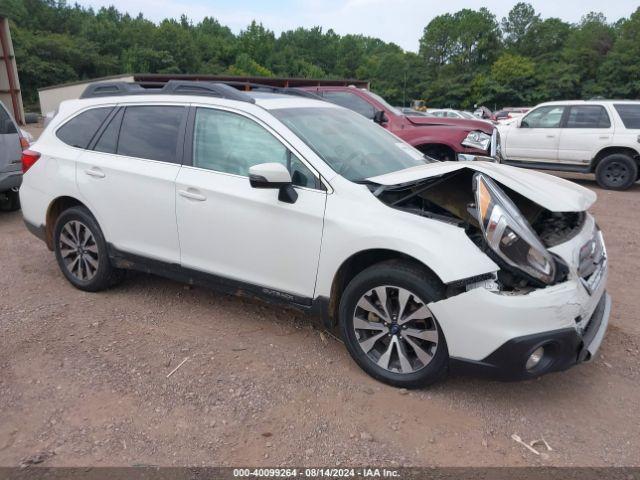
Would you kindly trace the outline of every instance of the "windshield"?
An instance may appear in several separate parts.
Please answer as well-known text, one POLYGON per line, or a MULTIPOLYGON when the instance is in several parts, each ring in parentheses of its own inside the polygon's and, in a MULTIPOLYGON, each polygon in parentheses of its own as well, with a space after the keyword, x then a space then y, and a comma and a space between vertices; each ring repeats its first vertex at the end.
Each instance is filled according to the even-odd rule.
POLYGON ((367 90, 363 90, 366 94, 370 96, 383 105, 383 107, 391 111, 393 114, 398 115, 403 115, 402 111, 401 111, 397 108, 390 105, 385 99, 378 95, 372 92, 367 90))
POLYGON ((356 181, 425 164, 430 162, 422 153, 359 114, 343 108, 331 108, 313 107, 270 110, 272 114, 282 122, 297 135, 336 172, 351 181, 356 181))

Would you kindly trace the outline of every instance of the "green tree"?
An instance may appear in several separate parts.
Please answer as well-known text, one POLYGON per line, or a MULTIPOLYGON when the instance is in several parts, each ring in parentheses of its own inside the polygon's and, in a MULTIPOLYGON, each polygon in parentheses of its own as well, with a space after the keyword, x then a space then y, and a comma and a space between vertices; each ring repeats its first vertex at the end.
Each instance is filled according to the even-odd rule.
POLYGON ((275 43, 275 36, 273 32, 265 28, 261 23, 257 23, 254 19, 248 27, 239 34, 238 39, 239 52, 244 53, 260 64, 266 64, 270 55, 273 51, 275 43))
POLYGON ((519 51, 522 43, 526 41, 530 30, 536 26, 540 21, 540 15, 536 14, 535 10, 531 4, 520 2, 515 5, 509 12, 507 17, 503 18, 501 24, 506 45, 513 48, 514 50, 519 51))
POLYGON ((237 57, 234 64, 229 69, 229 73, 233 75, 246 76, 273 76, 273 73, 268 69, 257 62, 246 53, 240 53, 237 57))
POLYGON ((600 69, 598 76, 604 89, 609 95, 620 98, 640 98, 640 42, 640 7, 628 19, 619 25, 619 38, 608 54, 600 69))
POLYGON ((140 15, 132 16, 112 7, 95 10, 61 0, 0 0, 0 13, 10 18, 25 103, 31 108, 37 103, 37 89, 53 84, 120 73, 199 73, 318 78, 359 78, 369 80, 372 88, 393 103, 406 103, 412 99, 425 99, 430 106, 472 107, 475 103, 486 103, 490 106, 531 105, 542 101, 567 98, 583 98, 595 95, 640 98, 640 10, 610 25, 601 13, 589 13, 575 26, 556 18, 542 18, 529 3, 519 2, 500 23, 487 9, 464 9, 435 17, 424 28, 418 53, 404 51, 396 45, 368 36, 351 34, 343 35, 318 27, 292 29, 278 35, 255 20, 237 35, 214 18, 208 17, 194 24, 187 16, 155 23, 140 15))
POLYGON ((588 13, 582 20, 578 27, 571 32, 567 39, 561 55, 566 63, 572 67, 579 77, 581 85, 582 95, 590 96, 595 95, 607 95, 603 85, 598 84, 597 74, 607 55, 613 47, 615 42, 615 29, 606 22, 606 18, 602 14, 588 13))

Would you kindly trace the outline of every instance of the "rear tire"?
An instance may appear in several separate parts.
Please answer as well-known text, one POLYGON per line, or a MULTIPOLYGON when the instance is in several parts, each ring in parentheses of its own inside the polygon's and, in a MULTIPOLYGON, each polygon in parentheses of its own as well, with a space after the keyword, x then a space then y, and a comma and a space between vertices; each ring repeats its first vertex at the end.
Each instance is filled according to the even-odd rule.
POLYGON ((18 191, 10 190, 5 192, 0 193, 0 211, 11 212, 16 211, 20 209, 20 204, 19 195, 18 191))
POLYGON ((442 379, 447 374, 449 355, 444 335, 438 323, 426 306, 430 302, 444 298, 440 282, 423 269, 409 262, 395 260, 380 263, 367 268, 351 280, 341 298, 339 312, 342 335, 348 350, 355 362, 367 373, 378 380, 393 386, 407 388, 417 388, 429 385, 442 379))
POLYGON ((54 248, 57 261, 62 272, 70 283, 78 289, 91 292, 95 292, 109 288, 122 280, 124 272, 112 266, 109 259, 106 241, 96 220, 85 207, 73 207, 66 210, 58 217, 54 229, 54 248))
POLYGON ((613 190, 626 190, 638 179, 638 166, 634 159, 627 155, 618 153, 609 155, 603 158, 598 164, 595 171, 597 184, 603 188, 613 190))

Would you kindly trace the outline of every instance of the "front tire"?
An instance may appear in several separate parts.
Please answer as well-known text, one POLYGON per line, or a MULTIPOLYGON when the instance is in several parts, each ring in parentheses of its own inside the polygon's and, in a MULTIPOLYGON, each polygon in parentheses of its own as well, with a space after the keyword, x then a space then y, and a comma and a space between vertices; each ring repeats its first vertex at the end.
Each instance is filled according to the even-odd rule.
POLYGON ((107 245, 101 230, 96 220, 85 207, 73 207, 64 211, 57 220, 54 229, 54 246, 56 258, 61 271, 72 285, 81 290, 95 292, 106 289, 119 282, 123 275, 122 271, 111 266, 108 254, 107 245))
POLYGON ((603 188, 613 190, 626 190, 638 179, 638 166, 634 159, 627 155, 618 153, 609 155, 603 158, 598 164, 595 171, 597 184, 603 188))
POLYGON ((422 153, 430 157, 440 161, 452 161, 456 160, 456 156, 455 152, 451 149, 445 146, 437 145, 422 145, 424 146, 417 147, 422 153))
POLYGON ((423 269, 403 261, 389 261, 380 263, 368 268, 353 278, 346 288, 341 299, 339 312, 343 338, 351 356, 362 369, 376 379, 396 387, 417 388, 432 384, 443 378, 447 372, 449 355, 445 339, 439 324, 428 308, 428 303, 444 298, 440 282, 423 269))

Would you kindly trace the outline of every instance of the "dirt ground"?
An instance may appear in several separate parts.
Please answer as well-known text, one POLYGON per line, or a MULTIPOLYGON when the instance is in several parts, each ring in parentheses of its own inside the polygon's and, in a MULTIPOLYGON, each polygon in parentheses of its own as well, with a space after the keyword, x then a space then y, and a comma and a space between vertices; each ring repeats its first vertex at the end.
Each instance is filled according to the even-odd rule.
POLYGON ((640 466, 640 296, 637 284, 640 268, 640 183, 627 192, 601 191, 589 176, 577 180, 598 193, 600 199, 593 210, 604 232, 611 261, 609 289, 614 301, 610 328, 595 362, 531 381, 507 383, 455 376, 429 389, 407 392, 376 383, 354 364, 342 344, 297 312, 184 285, 153 276, 133 274, 120 287, 94 295, 74 289, 61 275, 52 253, 24 228, 20 213, 0 213, 0 466, 15 466, 24 458, 42 451, 54 454, 43 463, 48 466, 213 465, 256 466, 317 465, 488 466, 554 465, 561 466, 640 466), (527 442, 544 437, 553 449, 542 459, 510 439, 515 432, 527 442), (186 358, 186 362, 171 376, 166 376, 186 358))

